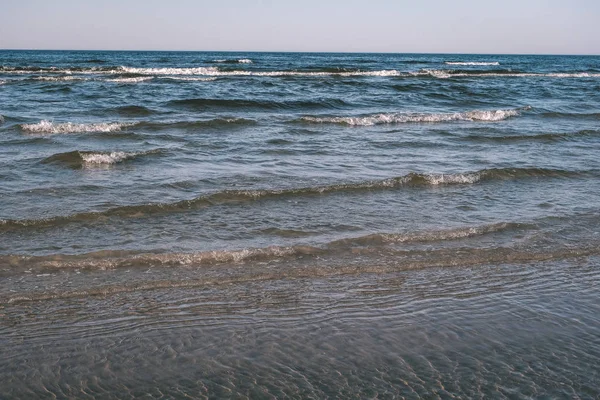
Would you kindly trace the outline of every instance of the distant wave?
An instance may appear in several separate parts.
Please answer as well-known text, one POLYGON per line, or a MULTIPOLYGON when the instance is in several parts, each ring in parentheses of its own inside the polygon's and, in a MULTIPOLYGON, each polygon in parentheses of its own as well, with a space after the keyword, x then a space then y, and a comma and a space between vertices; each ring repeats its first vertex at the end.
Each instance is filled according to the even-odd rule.
POLYGON ((236 64, 249 64, 254 62, 250 59, 217 59, 212 61, 212 62, 217 63, 236 64))
POLYGON ((340 124, 356 126, 368 126, 382 124, 421 123, 429 123, 459 121, 499 121, 519 115, 521 111, 529 110, 530 106, 521 108, 501 110, 476 110, 463 112, 451 113, 386 113, 362 116, 340 116, 326 117, 306 116, 301 118, 300 121, 311 123, 321 123, 340 124))
POLYGON ((305 109, 334 108, 340 108, 349 105, 342 100, 334 98, 317 100, 313 101, 303 100, 274 101, 268 100, 232 99, 219 99, 197 98, 195 99, 190 99, 172 100, 167 103, 170 107, 188 108, 201 110, 206 109, 224 108, 229 109, 264 109, 268 110, 283 109, 305 109))
POLYGON ((33 80, 46 81, 81 81, 86 79, 82 77, 78 77, 70 75, 65 75, 67 76, 40 76, 32 78, 33 80))
POLYGON ((2 115, 0 115, 0 124, 3 124, 5 120, 4 116, 2 115))
POLYGON ((217 77, 196 77, 176 76, 167 76, 166 79, 184 81, 199 81, 208 82, 217 80, 217 77))
POLYGON ((474 66, 496 66, 501 64, 498 62, 458 62, 448 61, 444 63, 449 65, 453 65, 474 66))
POLYGON ((424 187, 454 185, 470 185, 486 181, 526 179, 533 178, 565 178, 585 176, 589 172, 583 172, 536 168, 502 168, 498 169, 488 169, 472 172, 444 174, 432 174, 412 173, 402 176, 382 180, 322 186, 272 190, 228 190, 171 203, 161 203, 121 206, 98 212, 87 212, 70 215, 28 220, 0 220, 0 229, 9 229, 48 226, 57 226, 74 222, 92 221, 105 217, 140 217, 168 213, 187 212, 191 210, 223 204, 232 204, 249 202, 264 199, 286 199, 291 197, 314 196, 344 192, 349 193, 394 190, 404 187, 424 187))
POLYGON ((565 73, 532 73, 508 70, 504 69, 500 70, 448 70, 425 69, 415 72, 411 72, 408 74, 415 77, 426 76, 442 79, 466 77, 533 77, 544 78, 542 77, 559 78, 600 78, 600 73, 579 72, 565 73))
POLYGON ((213 67, 179 68, 145 68, 121 67, 123 72, 145 75, 194 75, 217 76, 270 76, 274 77, 281 76, 366 76, 401 76, 404 74, 396 70, 362 71, 357 70, 351 71, 299 71, 295 70, 283 71, 259 71, 237 70, 223 70, 213 67))
POLYGON ((123 77, 119 78, 115 78, 109 79, 107 81, 111 82, 120 83, 136 83, 148 81, 154 79, 153 77, 123 77))
POLYGON ((71 168, 81 168, 107 165, 111 165, 134 159, 143 156, 154 154, 160 154, 160 150, 152 150, 154 151, 138 152, 124 152, 120 151, 106 152, 80 151, 73 151, 65 153, 61 153, 53 155, 42 160, 42 163, 47 164, 62 164, 71 168))
POLYGON ((148 121, 136 123, 135 126, 140 128, 157 130, 166 129, 182 129, 205 128, 227 127, 256 125, 257 123, 255 120, 243 118, 231 117, 232 118, 221 117, 223 118, 218 118, 203 120, 179 121, 164 121, 158 122, 148 121))
POLYGON ((36 124, 25 124, 21 125, 21 129, 26 132, 32 133, 49 134, 57 134, 91 132, 110 132, 119 131, 125 127, 132 126, 132 123, 98 123, 82 124, 69 122, 63 123, 55 123, 47 120, 43 120, 36 124))
MULTIPOLYGON (((452 70, 426 69, 419 71, 399 71, 395 69, 387 70, 369 70, 347 69, 338 67, 332 68, 317 68, 305 70, 253 71, 244 69, 234 70, 220 69, 216 67, 174 67, 152 68, 119 66, 71 67, 66 68, 50 67, 16 67, 0 66, 0 73, 13 74, 60 74, 64 75, 79 74, 135 74, 141 77, 172 76, 202 76, 211 77, 228 76, 299 77, 319 77, 328 76, 351 77, 413 77, 428 76, 442 79, 464 77, 541 77, 564 78, 600 78, 600 73, 594 72, 555 72, 541 73, 514 71, 510 69, 494 70, 452 70)), ((446 62, 447 65, 468 66, 494 66, 500 64, 488 63, 446 62)), ((129 79, 123 82, 135 83, 141 80, 129 79)), ((113 79, 131 78, 126 76, 113 79)))

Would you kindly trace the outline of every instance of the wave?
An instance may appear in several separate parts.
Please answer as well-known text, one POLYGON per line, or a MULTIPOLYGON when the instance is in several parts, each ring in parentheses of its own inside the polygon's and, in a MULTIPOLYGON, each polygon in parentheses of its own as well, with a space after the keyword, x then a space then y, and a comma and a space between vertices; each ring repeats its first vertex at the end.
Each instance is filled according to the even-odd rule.
POLYGON ((434 242, 456 240, 486 235, 494 233, 534 227, 527 224, 502 222, 488 225, 469 227, 464 227, 446 230, 429 231, 413 233, 378 233, 357 237, 341 239, 329 243, 328 247, 338 248, 336 247, 369 246, 402 243, 425 242, 434 242))
POLYGON ((151 115, 155 113, 155 111, 143 106, 133 105, 127 106, 121 106, 110 110, 120 115, 125 116, 146 116, 151 115))
POLYGON ((65 67, 67 68, 52 67, 19 66, 15 67, 9 66, 0 66, 0 73, 25 74, 40 73, 63 74, 74 74, 81 73, 85 74, 104 73, 118 73, 122 71, 122 67, 115 66, 97 67, 65 67))
POLYGON ((484 248, 474 247, 463 247, 458 251, 444 248, 403 250, 385 249, 375 252, 371 249, 352 248, 353 261, 340 263, 349 251, 345 249, 298 245, 289 247, 276 246, 235 250, 221 250, 190 253, 146 253, 113 250, 77 255, 17 256, 0 256, 0 262, 11 266, 14 275, 24 270, 34 274, 54 273, 72 270, 82 271, 125 270, 155 268, 202 268, 202 272, 192 277, 185 273, 180 279, 176 275, 165 279, 155 278, 151 275, 100 286, 93 285, 85 288, 61 288, 39 291, 7 293, 0 299, 3 304, 49 300, 60 298, 87 297, 94 295, 109 296, 118 293, 160 289, 217 286, 243 282, 301 278, 317 278, 362 274, 380 274, 429 268, 473 267, 487 265, 537 263, 558 260, 595 256, 599 254, 598 246, 566 247, 530 250, 517 247, 484 248), (284 268, 254 268, 254 264, 283 259, 289 261, 284 268), (245 268, 231 268, 224 271, 222 265, 243 265, 245 268))
POLYGON ((262 71, 232 70, 226 71, 213 67, 179 68, 143 68, 121 67, 123 72, 145 75, 194 75, 217 76, 263 76, 267 77, 286 76, 376 76, 399 76, 406 75, 396 70, 362 71, 361 70, 347 71, 300 71, 296 70, 282 71, 262 71))
POLYGON ((0 115, 0 124, 3 124, 5 121, 5 119, 3 115, 0 115))
POLYGON ((369 126, 383 124, 416 123, 430 123, 460 121, 500 121, 512 117, 520 115, 521 112, 532 108, 527 106, 523 108, 499 110, 476 110, 463 112, 449 113, 385 113, 353 117, 349 116, 322 117, 310 116, 301 117, 300 121, 311 123, 318 123, 341 124, 355 126, 369 126))
POLYGON ((445 64, 450 65, 474 66, 497 66, 501 64, 498 62, 462 62, 446 61, 445 64))
POLYGON ((554 73, 532 73, 509 70, 447 70, 425 69, 420 71, 407 73, 411 76, 416 77, 428 76, 440 79, 444 79, 464 77, 532 77, 571 78, 600 78, 600 73, 579 72, 563 73, 556 72, 554 73))
POLYGON ((107 81, 111 82, 120 83, 137 83, 149 81, 155 78, 151 77, 143 76, 145 77, 125 77, 108 79, 107 81))
POLYGON ((134 125, 131 123, 98 123, 82 124, 69 122, 63 123, 55 123, 47 120, 43 120, 36 124, 24 124, 20 125, 21 129, 26 132, 32 133, 49 134, 81 133, 102 132, 112 132, 119 131, 126 127, 134 125))
POLYGON ((217 77, 192 77, 172 76, 165 77, 165 78, 170 80, 187 81, 195 81, 208 82, 217 80, 217 77))
POLYGON ((600 131, 596 130, 582 130, 577 132, 555 133, 550 133, 526 135, 516 135, 494 136, 488 136, 470 135, 463 138, 474 141, 508 142, 523 141, 563 141, 575 139, 579 137, 596 136, 600 135, 600 131))
POLYGON ((286 109, 298 109, 341 108, 349 104, 340 99, 325 99, 317 101, 286 101, 280 102, 276 101, 262 100, 230 99, 218 99, 198 98, 196 99, 191 99, 173 100, 166 103, 170 106, 204 110, 205 109, 223 108, 230 109, 263 109, 267 110, 286 109))
POLYGON ((215 63, 234 64, 250 64, 254 62, 250 59, 217 59, 215 60, 211 61, 215 63))
POLYGON ((261 200, 309 196, 316 196, 337 193, 358 193, 362 192, 394 190, 406 187, 424 187, 454 185, 472 185, 480 182, 502 180, 513 180, 533 178, 566 178, 588 176, 589 172, 572 171, 538 168, 499 168, 471 172, 443 174, 430 174, 414 173, 382 180, 322 186, 271 190, 228 190, 171 203, 156 203, 121 206, 97 212, 87 212, 63 216, 58 216, 40 219, 22 220, 0 220, 0 229, 9 229, 33 227, 52 227, 74 222, 92 221, 107 217, 117 217, 121 218, 149 216, 158 214, 184 212, 217 205, 230 204, 239 204, 261 200))
MULTIPOLYGON (((0 66, 0 73, 11 74, 26 74, 41 73, 69 75, 74 74, 134 74, 144 76, 210 76, 214 77, 223 76, 294 77, 319 77, 328 76, 351 77, 416 77, 429 76, 444 79, 458 77, 541 77, 564 78, 600 78, 600 73, 588 72, 553 72, 541 73, 514 71, 509 69, 495 70, 450 70, 428 69, 414 72, 410 71, 386 70, 350 70, 342 68, 317 68, 317 70, 287 70, 273 71, 223 70, 216 67, 174 67, 152 68, 119 66, 71 67, 66 68, 50 67, 14 67, 0 66)), ((497 65, 495 64, 455 64, 459 65, 497 65)), ((130 83, 136 81, 130 79, 130 83)))
POLYGON ((231 117, 233 118, 218 118, 206 120, 182 121, 147 122, 140 122, 135 124, 136 127, 159 130, 172 128, 177 129, 210 128, 223 127, 256 125, 257 123, 255 120, 243 118, 231 117))
POLYGON ((68 75, 66 76, 40 76, 31 78, 34 80, 43 81, 65 82, 72 81, 82 81, 87 79, 85 78, 68 75))
POLYGON ((56 154, 42 160, 41 162, 45 164, 54 164, 56 163, 65 165, 71 168, 81 168, 99 166, 112 165, 126 161, 135 159, 139 157, 154 154, 160 154, 161 150, 151 150, 153 151, 139 152, 124 152, 120 151, 106 152, 80 151, 74 151, 56 154))

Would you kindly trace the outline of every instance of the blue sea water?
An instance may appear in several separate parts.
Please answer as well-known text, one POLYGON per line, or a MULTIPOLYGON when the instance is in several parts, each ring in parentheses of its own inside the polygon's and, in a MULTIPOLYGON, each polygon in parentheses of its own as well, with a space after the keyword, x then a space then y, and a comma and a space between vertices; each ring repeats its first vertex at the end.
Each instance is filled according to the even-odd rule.
POLYGON ((0 340, 5 362, 0 360, 0 381, 5 397, 175 398, 179 397, 406 398, 488 397, 511 398, 595 398, 599 396, 600 316, 598 259, 600 240, 600 57, 501 55, 45 51, 4 51, 0 51, 0 340))

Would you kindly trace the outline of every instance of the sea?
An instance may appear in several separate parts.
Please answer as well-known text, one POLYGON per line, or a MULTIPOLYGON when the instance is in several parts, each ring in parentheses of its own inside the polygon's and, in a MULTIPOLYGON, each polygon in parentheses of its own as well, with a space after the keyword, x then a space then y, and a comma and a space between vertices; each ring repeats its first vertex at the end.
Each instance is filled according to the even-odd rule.
POLYGON ((219 398, 254 399, 600 399, 600 57, 519 55, 77 51, 4 51, 0 51, 0 399, 186 399, 219 398))

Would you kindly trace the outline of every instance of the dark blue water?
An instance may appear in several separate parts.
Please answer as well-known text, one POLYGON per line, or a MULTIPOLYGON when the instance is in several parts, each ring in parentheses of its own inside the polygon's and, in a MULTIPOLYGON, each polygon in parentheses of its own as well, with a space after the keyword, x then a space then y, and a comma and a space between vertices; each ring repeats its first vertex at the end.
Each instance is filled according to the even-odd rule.
POLYGON ((600 244, 600 57, 475 55, 0 51, 0 345, 6 361, 0 363, 0 381, 7 397, 113 397, 341 397, 562 397, 597 398, 600 346, 598 249, 600 244))

